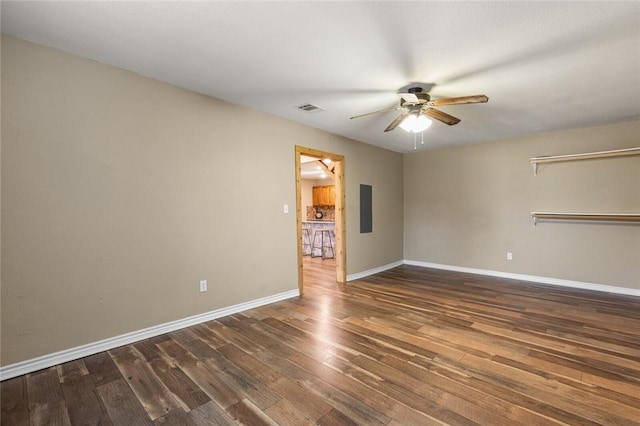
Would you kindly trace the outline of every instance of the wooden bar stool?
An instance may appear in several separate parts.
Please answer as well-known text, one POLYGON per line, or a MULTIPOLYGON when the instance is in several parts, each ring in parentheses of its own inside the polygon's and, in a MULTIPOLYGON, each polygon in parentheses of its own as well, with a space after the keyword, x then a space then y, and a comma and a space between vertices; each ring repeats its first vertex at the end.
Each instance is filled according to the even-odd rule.
POLYGON ((330 259, 335 257, 334 247, 331 234, 331 230, 326 229, 315 230, 313 240, 313 244, 311 248, 311 257, 322 257, 322 259, 330 259), (314 252, 316 250, 320 250, 320 255, 315 255, 314 252), (325 254, 330 250, 331 252, 331 257, 325 254), (317 245, 319 241, 320 245, 317 245))
POLYGON ((312 254, 312 247, 311 240, 312 242, 309 231, 310 232, 309 228, 302 228, 302 248, 303 256, 308 256, 312 254))

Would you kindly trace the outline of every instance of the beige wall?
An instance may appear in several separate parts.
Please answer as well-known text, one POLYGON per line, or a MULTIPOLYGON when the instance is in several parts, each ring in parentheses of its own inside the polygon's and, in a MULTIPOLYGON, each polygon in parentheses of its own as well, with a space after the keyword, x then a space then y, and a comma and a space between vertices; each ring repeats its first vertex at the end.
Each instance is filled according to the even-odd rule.
POLYGON ((640 145, 640 121, 612 125, 567 131, 519 139, 455 148, 428 151, 406 156, 404 178, 404 236, 405 258, 411 260, 523 274, 640 289, 640 226, 625 224, 543 221, 533 228, 530 211, 589 212, 640 212, 640 156, 539 165, 538 176, 534 176, 528 159, 535 156, 567 154, 634 147, 640 145), (506 261, 506 252, 513 252, 513 261, 506 261))
POLYGON ((402 259, 402 156, 246 108, 233 105, 127 72, 29 43, 2 36, 2 193, 1 302, 2 366, 19 361, 297 288, 296 214, 282 214, 282 205, 295 206, 295 144, 345 155, 347 227, 347 273, 352 274, 402 259), (372 184, 377 203, 374 207, 374 234, 358 234, 358 184, 372 184), (269 178, 256 183, 254 172, 269 163, 269 178), (209 292, 198 293, 198 280, 208 279, 209 292))

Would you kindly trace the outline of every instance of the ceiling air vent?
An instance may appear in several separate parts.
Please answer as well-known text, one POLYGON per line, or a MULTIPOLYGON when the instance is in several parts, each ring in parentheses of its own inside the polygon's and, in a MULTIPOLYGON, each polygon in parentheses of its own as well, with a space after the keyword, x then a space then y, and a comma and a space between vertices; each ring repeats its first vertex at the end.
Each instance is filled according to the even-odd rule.
POLYGON ((321 111, 324 111, 325 109, 319 106, 309 103, 305 103, 295 107, 298 109, 305 112, 310 113, 321 111))

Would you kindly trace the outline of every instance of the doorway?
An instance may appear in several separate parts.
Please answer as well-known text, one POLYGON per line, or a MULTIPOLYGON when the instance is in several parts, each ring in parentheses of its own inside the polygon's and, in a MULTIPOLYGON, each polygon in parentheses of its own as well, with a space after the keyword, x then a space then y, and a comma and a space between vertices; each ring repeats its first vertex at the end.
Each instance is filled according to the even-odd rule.
POLYGON ((305 156, 330 160, 331 168, 321 161, 318 162, 325 165, 327 173, 332 173, 335 187, 335 211, 334 215, 335 229, 335 235, 334 248, 336 281, 343 284, 346 280, 346 223, 344 177, 344 157, 339 155, 301 146, 295 146, 296 190, 297 236, 298 272, 298 280, 300 295, 304 295, 302 222, 307 218, 307 206, 302 206, 302 186, 301 157, 305 156))

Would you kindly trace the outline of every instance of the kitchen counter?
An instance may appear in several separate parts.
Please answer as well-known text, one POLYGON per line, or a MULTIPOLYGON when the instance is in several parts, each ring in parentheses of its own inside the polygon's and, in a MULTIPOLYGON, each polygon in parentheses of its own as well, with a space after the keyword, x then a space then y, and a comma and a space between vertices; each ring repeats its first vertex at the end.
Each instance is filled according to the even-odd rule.
POLYGON ((336 256, 333 250, 335 250, 335 221, 331 220, 306 220, 302 222, 302 228, 309 229, 309 242, 305 241, 305 238, 303 234, 303 252, 304 250, 304 244, 309 244, 307 254, 310 254, 314 257, 320 257, 327 258, 324 256, 332 257, 336 256), (319 231, 329 231, 329 241, 325 241, 325 245, 332 247, 329 249, 321 249, 322 241, 320 235, 323 235, 319 231))

